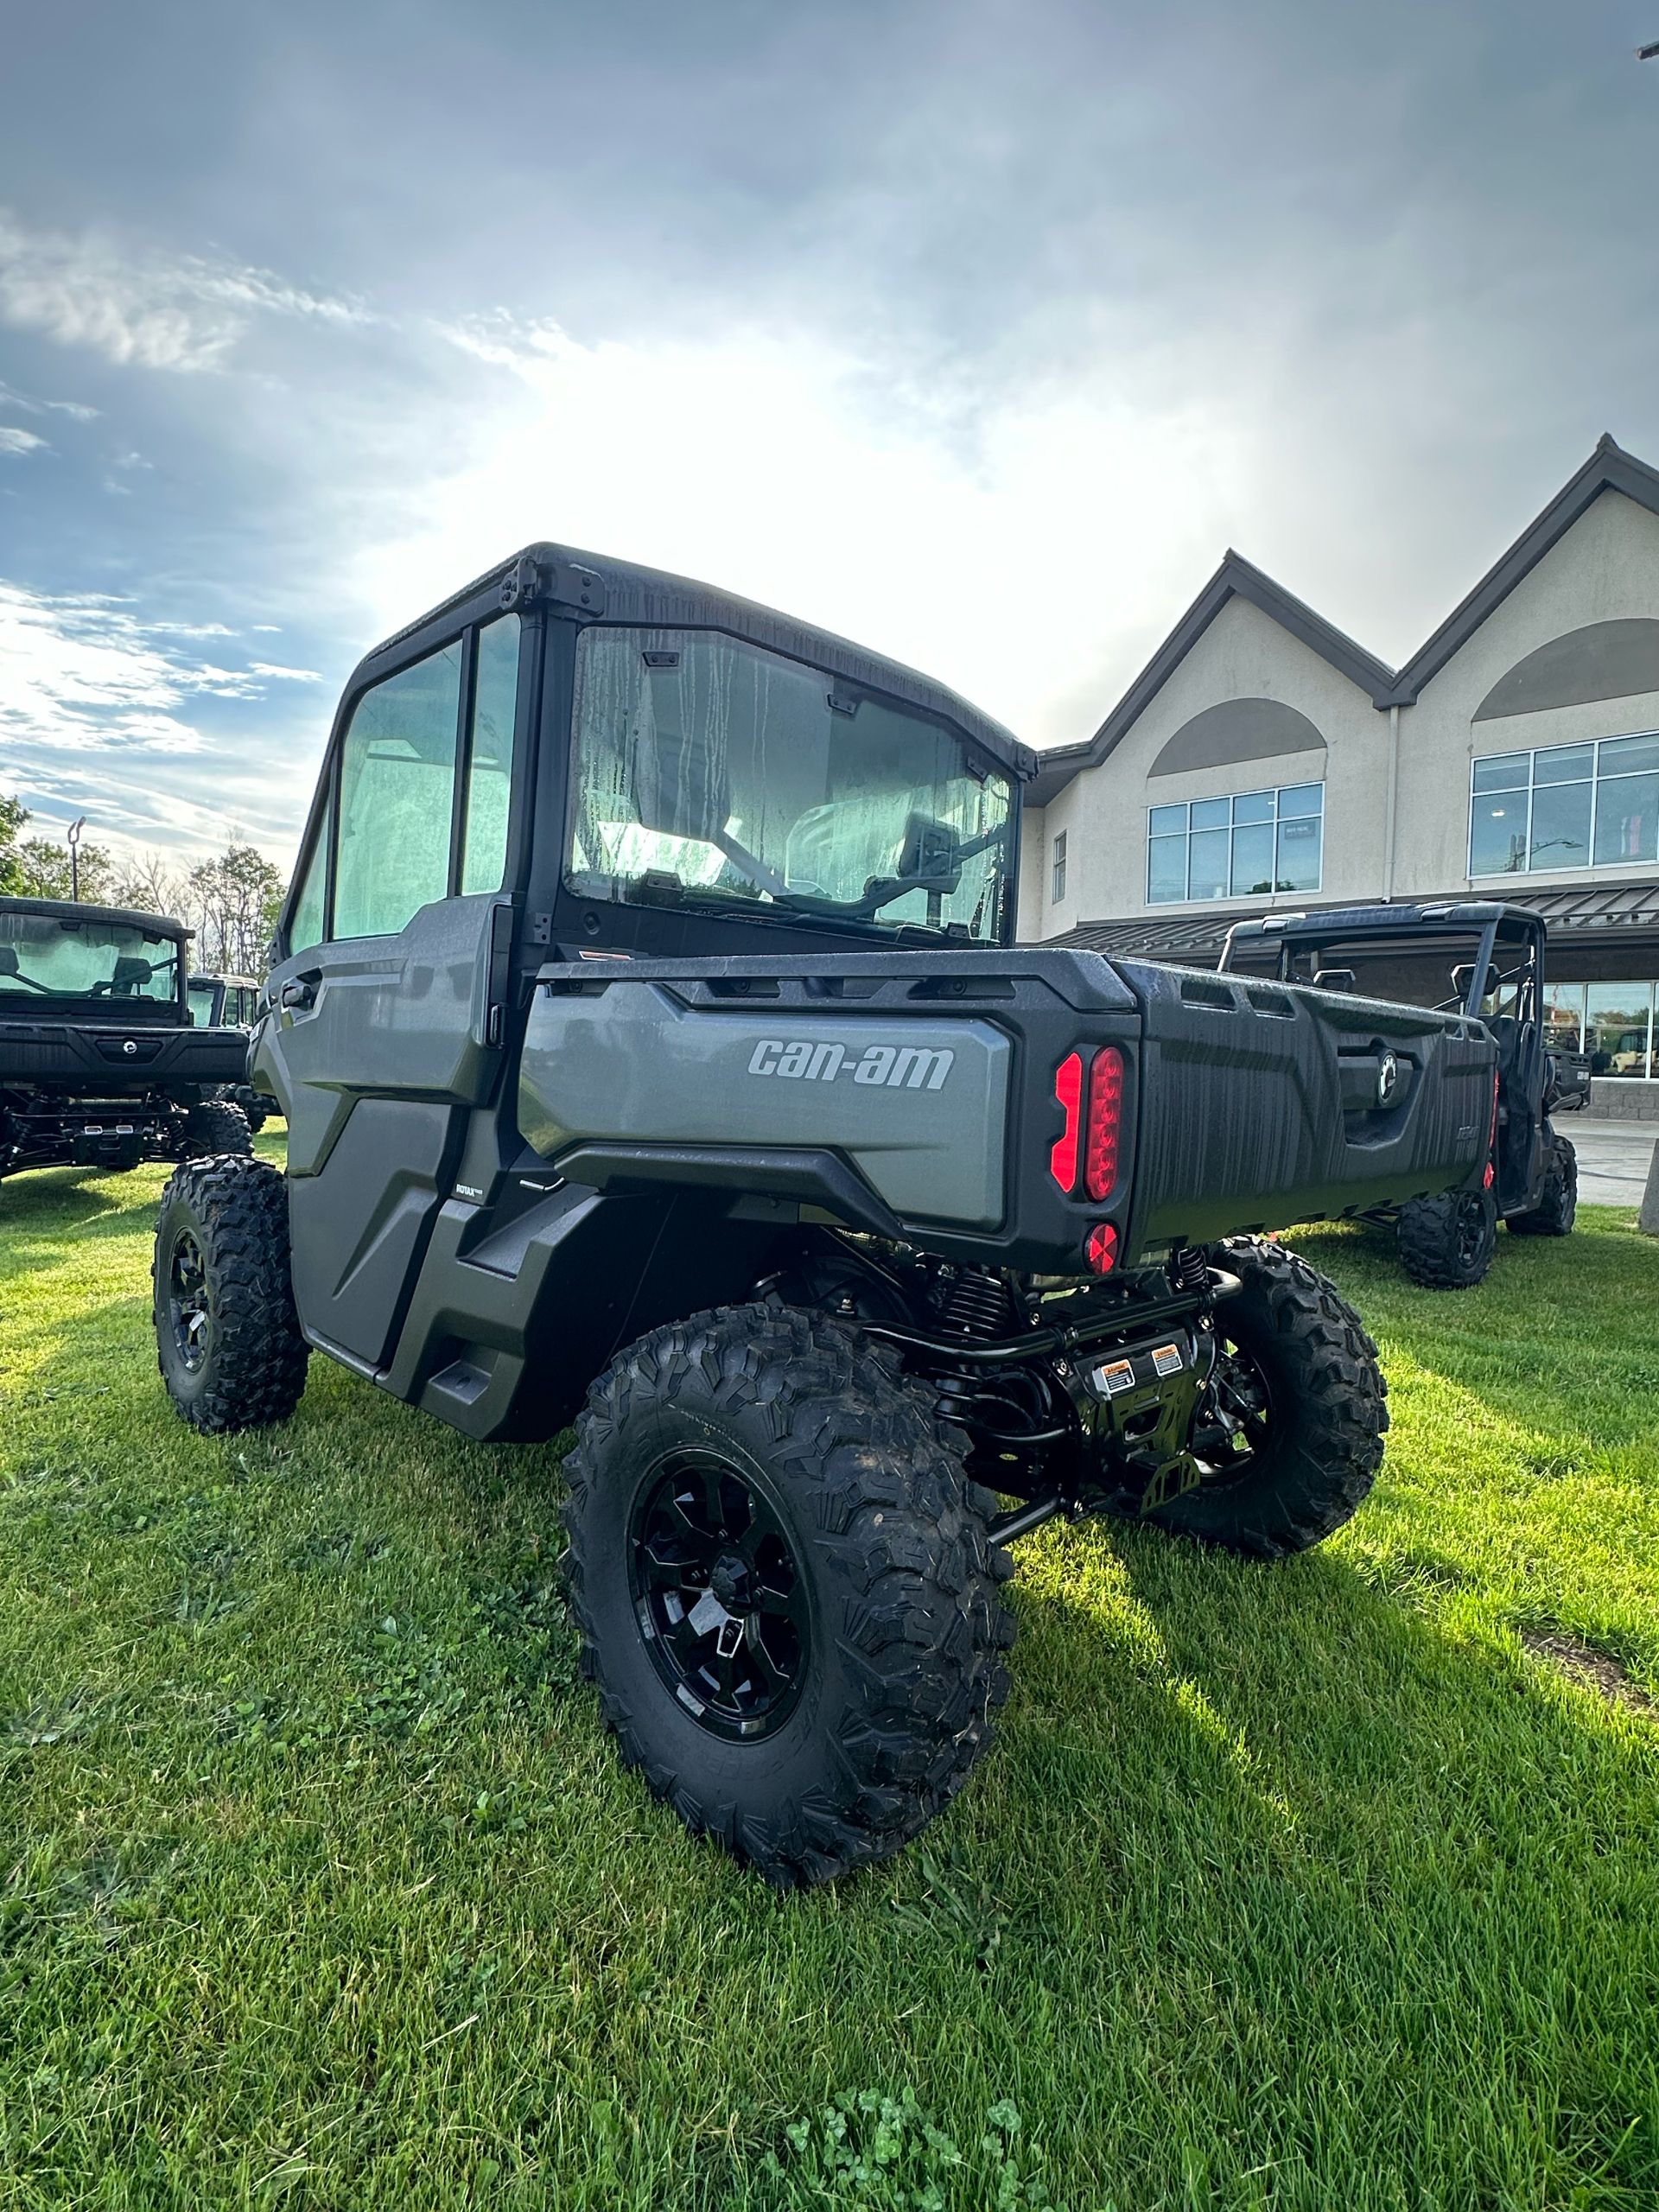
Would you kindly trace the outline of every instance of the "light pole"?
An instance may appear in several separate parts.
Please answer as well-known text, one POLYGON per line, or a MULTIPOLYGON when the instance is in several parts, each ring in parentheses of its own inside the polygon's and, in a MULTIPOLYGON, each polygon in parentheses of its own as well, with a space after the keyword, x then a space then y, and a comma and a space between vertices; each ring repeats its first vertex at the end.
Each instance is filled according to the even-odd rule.
POLYGON ((1637 59, 1643 60, 1659 58, 1659 41, 1655 41, 1638 48, 1636 51, 1637 59))
POLYGON ((79 864, 78 848, 86 817, 78 817, 70 826, 67 834, 71 862, 72 890, 72 900, 79 904, 79 864))

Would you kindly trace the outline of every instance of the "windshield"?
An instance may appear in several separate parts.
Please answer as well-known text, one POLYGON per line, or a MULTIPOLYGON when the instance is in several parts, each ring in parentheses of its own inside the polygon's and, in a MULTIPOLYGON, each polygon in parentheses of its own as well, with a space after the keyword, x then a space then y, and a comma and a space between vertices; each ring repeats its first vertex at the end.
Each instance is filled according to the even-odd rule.
POLYGON ((175 940, 130 925, 93 920, 79 921, 39 914, 0 912, 0 999, 8 1003, 70 999, 129 1003, 135 1001, 172 1001, 176 996, 179 948, 175 940))
POLYGON ((213 1026, 216 983, 212 981, 192 980, 188 986, 187 995, 192 1026, 206 1027, 213 1026))
POLYGON ((713 632, 588 629, 579 645, 568 883, 587 898, 781 910, 887 926, 917 924, 989 942, 999 936, 1011 796, 1007 779, 978 765, 965 741, 947 727, 802 664, 713 632))

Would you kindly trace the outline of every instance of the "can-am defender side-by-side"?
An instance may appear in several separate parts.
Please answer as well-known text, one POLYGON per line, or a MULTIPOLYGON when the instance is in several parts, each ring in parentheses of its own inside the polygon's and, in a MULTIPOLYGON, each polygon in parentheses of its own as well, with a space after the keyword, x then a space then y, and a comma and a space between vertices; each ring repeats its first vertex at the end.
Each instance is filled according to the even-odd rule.
POLYGON ((550 1439, 569 1422, 567 1576, 588 1670, 626 1758, 683 1817, 783 1884, 824 1878, 896 1849, 949 1801, 988 1742, 1013 1633, 1006 1541, 1052 1516, 1099 1509, 1265 1559, 1313 1545, 1354 1512, 1378 1468, 1387 1410, 1373 1344, 1335 1288, 1264 1231, 1461 1185, 1484 1160, 1497 1055, 1477 1020, 1011 944, 1020 785, 1035 756, 945 688, 843 641, 701 584, 538 545, 371 654, 346 690, 284 914, 251 1069, 289 1118, 287 1179, 262 1161, 207 1161, 175 1175, 158 1223, 155 1311, 162 1371, 181 1415, 209 1433, 288 1416, 315 1347, 474 1439, 550 1439))
POLYGON ((249 1127, 239 1108, 219 1096, 221 1086, 245 1080, 248 1037, 239 1030, 194 1026, 184 988, 189 932, 181 922, 131 910, 31 899, 0 898, 0 1175, 63 1164, 128 1170, 146 1160, 174 1160, 251 1149, 249 1127))
MULTIPOLYGON (((260 1007, 261 986, 256 979, 238 974, 192 973, 188 979, 188 1000, 194 1024, 200 1027, 233 1027, 250 1036, 260 1007)), ((257 1134, 276 1108, 276 1101, 243 1081, 225 1086, 221 1093, 242 1109, 254 1134, 257 1134)))
POLYGON ((1490 1159, 1475 1185, 1371 1210, 1371 1218, 1394 1223, 1401 1260, 1413 1280, 1430 1289, 1467 1288, 1483 1281, 1492 1262, 1499 1220, 1514 1234, 1560 1236, 1571 1233, 1576 1214, 1577 1162, 1573 1146, 1550 1122, 1565 1090, 1580 1098, 1589 1088, 1548 1048, 1545 990, 1546 923, 1535 911, 1500 902, 1389 906, 1271 916, 1233 927, 1222 956, 1220 969, 1397 1000, 1482 1020, 1498 1048, 1498 1090, 1490 1159))

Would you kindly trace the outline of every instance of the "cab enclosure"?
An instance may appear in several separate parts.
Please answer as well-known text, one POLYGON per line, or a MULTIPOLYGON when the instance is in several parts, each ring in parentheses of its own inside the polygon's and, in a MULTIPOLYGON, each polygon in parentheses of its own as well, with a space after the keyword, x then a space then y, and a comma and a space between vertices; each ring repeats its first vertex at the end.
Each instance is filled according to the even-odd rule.
MULTIPOLYGON (((820 1278, 925 1337, 963 1278, 974 1278, 990 1338, 1011 1336, 1052 1295, 1121 1332, 1173 1255, 1314 1216, 1346 1216, 1478 1176, 1490 1123, 1493 1045, 1469 1016, 1012 944, 1020 789, 1035 756, 947 688, 855 645, 703 585, 544 543, 488 575, 370 654, 343 694, 278 938, 251 1067, 287 1116, 294 1298, 308 1342, 475 1437, 550 1436, 614 1351, 656 1325, 785 1280, 803 1298, 820 1278)), ((999 1460, 1000 1488, 1053 1493, 1064 1454, 1052 1437, 999 1460)), ((1068 1410, 1032 1414, 1029 1430, 1077 1429, 1068 1410)))

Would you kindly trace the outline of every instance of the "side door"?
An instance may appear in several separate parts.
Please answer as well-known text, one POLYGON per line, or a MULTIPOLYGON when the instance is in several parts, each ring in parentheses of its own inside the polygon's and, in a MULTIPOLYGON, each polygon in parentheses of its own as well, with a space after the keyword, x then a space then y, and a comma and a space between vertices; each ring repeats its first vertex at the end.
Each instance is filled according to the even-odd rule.
POLYGON ((469 1109, 487 1103, 499 1079, 514 909, 506 880, 516 733, 524 724, 531 638, 517 613, 471 626, 362 690, 338 732, 287 915, 288 952, 267 985, 270 1010, 255 1047, 257 1077, 276 1096, 287 1118, 296 1300, 307 1333, 370 1370, 385 1365, 437 1208, 448 1192, 469 1109))

